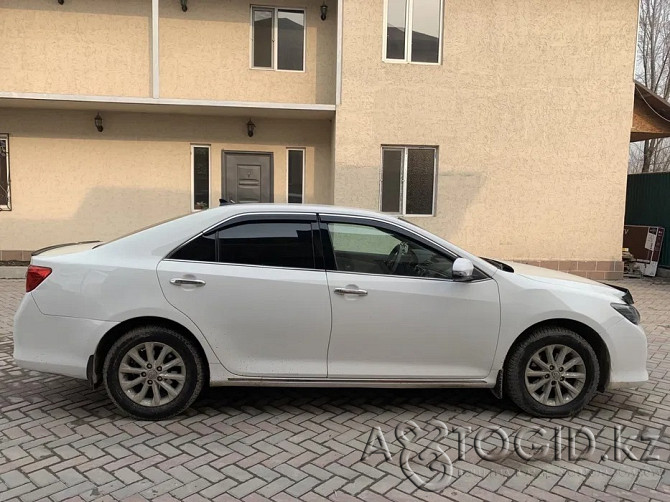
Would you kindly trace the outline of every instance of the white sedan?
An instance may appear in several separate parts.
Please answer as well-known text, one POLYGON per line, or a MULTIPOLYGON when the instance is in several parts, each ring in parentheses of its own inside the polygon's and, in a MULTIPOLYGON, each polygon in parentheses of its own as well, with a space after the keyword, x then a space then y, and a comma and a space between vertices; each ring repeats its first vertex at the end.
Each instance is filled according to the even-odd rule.
POLYGON ((103 382, 112 401, 131 416, 144 419, 163 419, 182 412, 193 403, 204 386, 413 386, 492 388, 497 396, 505 395, 529 414, 550 417, 572 415, 586 405, 598 389, 638 385, 648 379, 646 338, 628 291, 543 268, 479 258, 404 220, 372 212, 325 206, 236 204, 198 212, 104 244, 84 244, 49 248, 34 255, 27 275, 26 293, 14 320, 14 358, 21 367, 88 380, 95 387, 103 382))

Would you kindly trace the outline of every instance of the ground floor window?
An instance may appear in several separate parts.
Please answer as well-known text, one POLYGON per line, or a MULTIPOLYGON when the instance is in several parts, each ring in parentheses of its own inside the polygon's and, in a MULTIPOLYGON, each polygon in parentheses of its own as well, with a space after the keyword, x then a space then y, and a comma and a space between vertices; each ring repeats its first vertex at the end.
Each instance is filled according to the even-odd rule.
POLYGON ((287 199, 289 203, 304 203, 304 177, 305 151, 302 149, 288 149, 288 159, 287 174, 288 178, 287 187, 287 199))
POLYGON ((9 139, 7 134, 0 134, 0 210, 7 210, 11 209, 10 188, 9 157, 9 139))
POLYGON ((437 155, 437 147, 425 147, 387 146, 382 148, 382 168, 381 173, 380 208, 382 212, 410 215, 434 215, 434 205, 437 155))
POLYGON ((191 210, 195 211, 209 209, 210 193, 210 147, 207 145, 191 145, 191 171, 192 183, 191 210))

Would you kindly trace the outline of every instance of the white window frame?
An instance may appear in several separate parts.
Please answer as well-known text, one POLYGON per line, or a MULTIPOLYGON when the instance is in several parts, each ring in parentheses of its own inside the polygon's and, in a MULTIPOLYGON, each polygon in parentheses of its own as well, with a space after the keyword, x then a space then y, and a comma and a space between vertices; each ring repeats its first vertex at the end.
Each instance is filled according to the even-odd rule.
POLYGON ((442 58, 444 37, 443 36, 444 14, 444 0, 440 0, 440 12, 439 17, 440 21, 439 32, 438 55, 438 61, 434 63, 432 62, 415 62, 411 60, 412 34, 413 0, 406 0, 405 29, 405 59, 392 59, 386 57, 387 51, 387 44, 388 0, 384 0, 383 30, 382 59, 386 63, 406 64, 427 65, 438 66, 442 64, 442 58))
POLYGON ((209 151, 208 158, 208 208, 211 208, 211 197, 212 193, 211 186, 211 145, 207 144, 190 144, 190 174, 191 182, 190 205, 191 212, 198 212, 203 209, 195 209, 194 192, 194 177, 195 173, 194 168, 194 148, 205 148, 209 151))
POLYGON ((305 73, 306 69, 306 58, 307 46, 306 42, 307 26, 307 16, 305 7, 289 7, 285 6, 279 7, 252 4, 250 10, 250 33, 249 44, 250 68, 254 70, 259 70, 298 73, 305 73), (278 69, 278 11, 301 11, 304 17, 303 40, 303 54, 302 69, 298 70, 278 69), (254 66, 254 22, 253 15, 255 9, 264 10, 269 10, 273 11, 272 55, 272 63, 271 67, 258 67, 254 66))
POLYGON ((0 205, 0 211, 11 211, 11 178, 10 157, 9 138, 9 134, 4 133, 0 135, 0 139, 5 140, 6 150, 5 152, 6 156, 6 162, 7 170, 6 174, 7 178, 6 180, 7 190, 7 204, 0 205))
POLYGON ((435 216, 437 192, 438 158, 439 152, 438 146, 412 145, 382 145, 380 152, 381 156, 379 182, 379 211, 385 214, 412 217, 431 217, 435 216), (410 149, 415 150, 433 150, 434 154, 433 187, 433 194, 430 214, 415 214, 406 212, 407 200, 407 185, 408 153, 410 149), (402 203, 400 212, 382 212, 383 183, 383 165, 384 151, 387 150, 403 150, 403 164, 401 174, 402 203))
POLYGON ((289 204, 289 151, 302 151, 302 183, 301 204, 305 204, 305 185, 306 163, 306 149, 303 147, 287 147, 286 162, 286 173, 287 171, 286 180, 286 200, 289 204))

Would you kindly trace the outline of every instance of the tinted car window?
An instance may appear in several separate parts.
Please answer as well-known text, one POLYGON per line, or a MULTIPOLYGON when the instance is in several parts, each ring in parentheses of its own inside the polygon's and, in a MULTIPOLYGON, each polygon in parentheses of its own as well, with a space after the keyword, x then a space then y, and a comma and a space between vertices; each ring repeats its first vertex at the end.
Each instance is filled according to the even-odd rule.
POLYGON ((175 251, 170 257, 171 259, 191 261, 211 262, 215 262, 216 258, 215 254, 216 250, 216 235, 212 234, 207 236, 200 236, 194 239, 175 251))
POLYGON ((450 258, 398 233, 368 225, 341 223, 329 223, 328 228, 338 271, 427 278, 451 279, 453 260, 450 258))
POLYGON ((309 222, 252 222, 237 225, 223 229, 218 233, 219 243, 219 261, 226 263, 280 267, 303 268, 314 268, 314 257, 312 239, 312 230, 309 222))

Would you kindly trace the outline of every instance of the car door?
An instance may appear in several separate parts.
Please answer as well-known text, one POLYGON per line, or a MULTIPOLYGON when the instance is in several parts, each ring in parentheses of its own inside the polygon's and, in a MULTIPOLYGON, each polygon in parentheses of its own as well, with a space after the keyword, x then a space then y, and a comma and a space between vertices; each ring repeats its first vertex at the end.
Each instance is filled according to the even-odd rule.
POLYGON ((477 269, 473 282, 459 282, 451 280, 451 267, 455 256, 406 229, 384 221, 341 216, 321 215, 321 224, 332 310, 332 329, 328 360, 329 377, 391 379, 419 378, 436 379, 474 379, 486 377, 491 368, 499 333, 500 308, 497 284, 477 269))
POLYGON ((329 294, 319 246, 318 257, 314 252, 314 235, 319 235, 315 214, 255 214, 237 217, 187 243, 159 264, 158 277, 166 299, 176 308, 188 316, 201 330, 227 370, 237 375, 280 377, 321 377, 327 374, 326 361, 331 319, 329 294))

